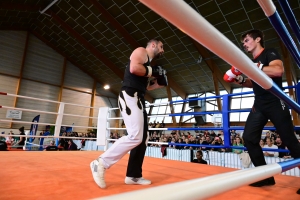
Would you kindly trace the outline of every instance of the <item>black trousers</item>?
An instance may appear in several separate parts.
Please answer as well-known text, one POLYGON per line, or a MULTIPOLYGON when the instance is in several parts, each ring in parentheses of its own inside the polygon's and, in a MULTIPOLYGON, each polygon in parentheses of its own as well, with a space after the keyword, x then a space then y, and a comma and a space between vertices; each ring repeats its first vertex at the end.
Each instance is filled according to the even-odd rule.
POLYGON ((244 143, 248 150, 249 154, 254 166, 266 165, 265 159, 261 148, 259 142, 261 138, 261 134, 264 127, 269 120, 273 123, 284 145, 286 145, 290 152, 293 158, 300 158, 300 144, 297 139, 294 133, 294 127, 292 122, 290 113, 288 107, 285 103, 278 99, 270 100, 259 99, 255 99, 255 101, 251 111, 247 119, 243 135, 244 143))
MULTIPOLYGON (((127 170, 126 175, 128 177, 133 177, 138 178, 142 177, 142 167, 146 150, 148 138, 148 119, 147 114, 145 109, 143 109, 143 133, 142 142, 131 150, 128 162, 127 170)), ((131 95, 129 96, 134 96, 134 93, 137 92, 137 107, 139 107, 138 102, 142 104, 142 108, 145 108, 145 105, 144 94, 130 88, 125 88, 127 94, 131 95)), ((130 119, 133 120, 135 119, 130 119)))

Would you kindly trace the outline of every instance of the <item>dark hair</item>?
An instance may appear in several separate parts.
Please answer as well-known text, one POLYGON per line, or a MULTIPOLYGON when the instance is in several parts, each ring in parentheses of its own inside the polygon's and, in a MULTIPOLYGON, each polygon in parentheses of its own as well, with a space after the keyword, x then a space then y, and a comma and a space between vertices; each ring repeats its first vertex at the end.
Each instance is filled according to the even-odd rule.
POLYGON ((161 40, 157 38, 152 38, 154 39, 149 40, 147 44, 148 47, 152 42, 155 42, 157 45, 159 42, 163 42, 161 40))
POLYGON ((198 150, 197 153, 200 153, 198 154, 203 155, 202 151, 200 150, 198 150))
POLYGON ((242 42, 247 35, 248 35, 255 40, 258 36, 259 37, 261 38, 260 43, 263 48, 264 46, 264 36, 262 31, 255 29, 248 31, 242 34, 241 36, 241 40, 242 42))

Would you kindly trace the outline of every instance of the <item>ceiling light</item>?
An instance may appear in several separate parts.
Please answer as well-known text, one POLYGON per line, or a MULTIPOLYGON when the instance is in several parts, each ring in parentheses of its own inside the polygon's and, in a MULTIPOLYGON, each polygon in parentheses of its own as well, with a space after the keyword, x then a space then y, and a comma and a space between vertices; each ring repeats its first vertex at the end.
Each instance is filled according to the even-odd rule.
POLYGON ((106 90, 110 88, 110 86, 109 85, 105 85, 104 88, 106 90))

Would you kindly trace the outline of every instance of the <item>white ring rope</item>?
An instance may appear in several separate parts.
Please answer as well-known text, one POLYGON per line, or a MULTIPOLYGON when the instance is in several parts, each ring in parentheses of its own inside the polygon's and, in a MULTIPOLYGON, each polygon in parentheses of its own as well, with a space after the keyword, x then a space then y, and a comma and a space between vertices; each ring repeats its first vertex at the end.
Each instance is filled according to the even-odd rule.
POLYGON ((45 123, 39 122, 40 123, 33 122, 14 120, 8 120, 0 119, 0 122, 7 122, 11 123, 26 124, 31 124, 46 125, 55 126, 56 124, 45 123))
POLYGON ((57 112, 52 112, 44 111, 29 109, 24 108, 10 107, 6 106, 2 106, 2 108, 10 109, 17 110, 25 111, 32 112, 40 113, 49 114, 53 114, 57 115, 57 112))
POLYGON ((129 192, 124 193, 95 199, 100 200, 118 200, 120 199, 125 200, 140 199, 147 200, 158 199, 163 200, 186 199, 205 199, 221 193, 230 190, 252 183, 258 180, 264 179, 274 175, 282 172, 282 168, 278 163, 243 170, 239 170, 231 172, 219 174, 202 178, 195 179, 156 187, 129 192))
POLYGON ((80 139, 91 140, 95 140, 98 138, 82 137, 77 137, 63 136, 59 136, 49 135, 45 136, 37 135, 15 135, 17 134, 11 135, 5 134, 1 134, 0 137, 19 137, 34 138, 57 138, 72 139, 80 139))

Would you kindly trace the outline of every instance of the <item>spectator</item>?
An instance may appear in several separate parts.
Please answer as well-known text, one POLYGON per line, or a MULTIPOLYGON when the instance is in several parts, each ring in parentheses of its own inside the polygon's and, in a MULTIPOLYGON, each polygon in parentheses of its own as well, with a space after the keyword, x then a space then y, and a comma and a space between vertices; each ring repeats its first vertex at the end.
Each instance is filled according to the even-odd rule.
MULTIPOLYGON (((25 142, 26 138, 21 136, 20 136, 20 140, 14 145, 17 146, 17 149, 23 149, 23 147, 25 144, 25 142)), ((21 127, 20 129, 19 127, 20 135, 24 135, 25 135, 24 128, 25 127, 21 127)))
POLYGON ((265 143, 263 139, 261 139, 259 143, 262 149, 263 148, 264 148, 265 143))
POLYGON ((202 156, 203 158, 203 154, 201 150, 198 150, 196 153, 196 158, 198 159, 195 159, 191 162, 201 164, 207 164, 207 161, 203 160, 202 156))
POLYGON ((86 140, 84 139, 82 139, 81 142, 81 148, 82 150, 85 146, 85 144, 86 140))
POLYGON ((269 130, 267 133, 266 131, 266 135, 263 140, 264 140, 265 144, 267 139, 267 138, 271 138, 271 135, 269 130))
MULTIPOLYGON (((190 135, 189 141, 189 145, 190 144, 196 145, 196 140, 194 136, 192 135, 190 135)), ((197 147, 193 146, 192 146, 189 148, 194 150, 198 148, 197 147)))
POLYGON ((172 130, 171 135, 174 136, 176 135, 176 131, 174 130, 172 130))
MULTIPOLYGON (((274 146, 275 144, 278 148, 279 149, 286 149, 286 147, 282 142, 280 138, 281 137, 276 138, 274 146)), ((288 153, 284 152, 279 152, 279 157, 282 158, 285 156, 288 156, 288 153)))
MULTIPOLYGON (((271 139, 270 138, 266 138, 266 145, 264 145, 264 148, 278 149, 279 148, 275 145, 271 143, 271 139)), ((263 152, 264 156, 271 157, 278 157, 279 153, 278 152, 270 151, 265 151, 263 152)))
MULTIPOLYGON (((211 140, 209 135, 206 135, 205 137, 205 141, 202 142, 202 145, 210 145, 211 144, 211 140)), ((200 149, 205 150, 211 150, 211 148, 209 147, 203 147, 200 149)))
MULTIPOLYGON (((176 145, 175 148, 178 149, 183 149, 184 146, 180 145, 176 145)), ((177 143, 183 144, 186 142, 183 142, 182 138, 179 138, 177 143)))
MULTIPOLYGON (((223 144, 220 142, 220 138, 219 137, 215 137, 213 141, 212 140, 211 145, 220 146, 223 144)), ((211 150, 215 151, 219 151, 219 148, 212 148, 211 150)))
MULTIPOLYGON (((8 138, 7 136, 5 141, 7 145, 8 150, 10 150, 12 145, 14 145, 14 138, 12 136, 8 136, 8 138)), ((9 133, 8 134, 8 135, 12 135, 14 133, 11 132, 9 133)))
MULTIPOLYGON (((190 144, 190 142, 188 138, 185 139, 185 144, 190 144)), ((194 149, 190 146, 184 146, 184 149, 194 149)))
POLYGON ((66 139, 64 138, 60 138, 58 144, 58 148, 61 150, 67 150, 68 148, 68 144, 66 139))
MULTIPOLYGON (((232 145, 234 146, 238 146, 243 147, 244 146, 241 139, 242 138, 236 137, 236 144, 232 145)), ((232 152, 234 153, 241 154, 243 151, 243 149, 234 149, 233 147, 232 152)))
POLYGON ((2 141, 0 141, 0 151, 7 151, 7 149, 8 151, 7 146, 6 142, 2 141))
POLYGON ((223 141, 224 139, 224 133, 221 129, 218 134, 218 138, 219 136, 223 141))
POLYGON ((72 141, 74 140, 70 139, 68 141, 68 150, 72 150, 70 151, 74 150, 78 150, 77 145, 72 141))
POLYGON ((189 132, 187 132, 188 135, 187 136, 189 140, 191 136, 191 133, 189 132))

